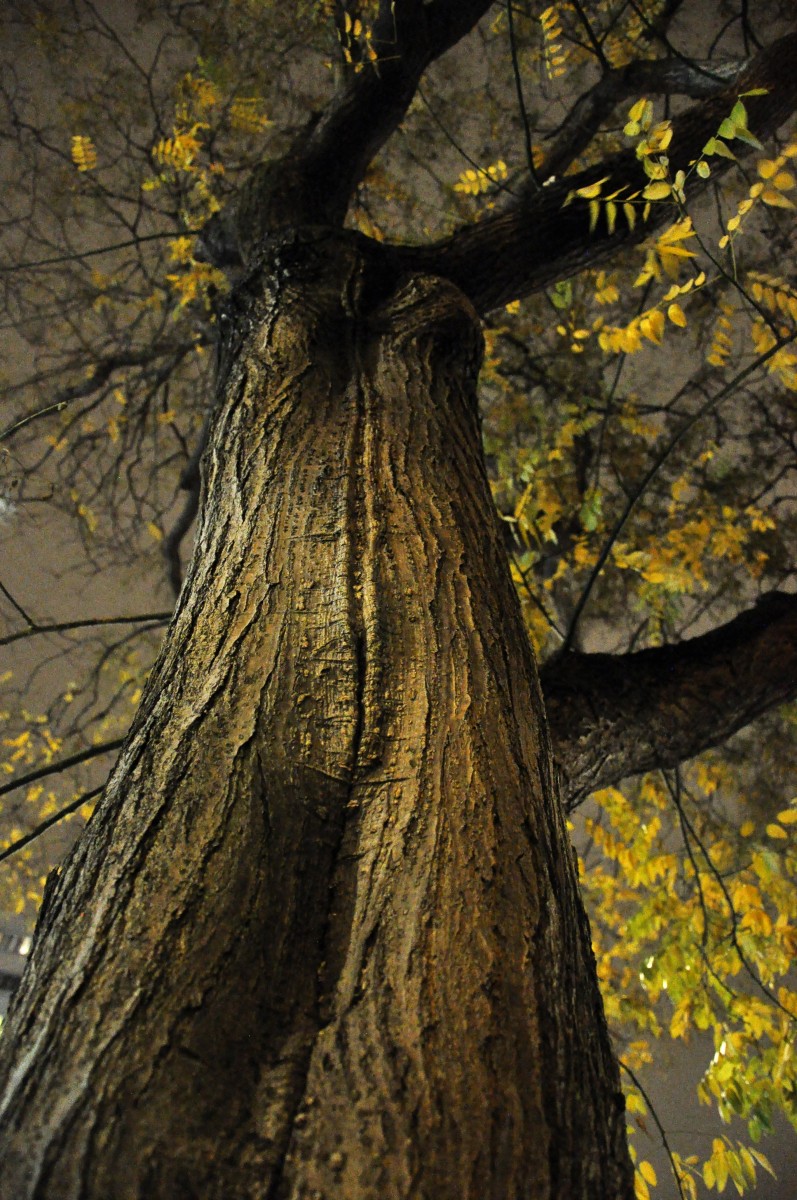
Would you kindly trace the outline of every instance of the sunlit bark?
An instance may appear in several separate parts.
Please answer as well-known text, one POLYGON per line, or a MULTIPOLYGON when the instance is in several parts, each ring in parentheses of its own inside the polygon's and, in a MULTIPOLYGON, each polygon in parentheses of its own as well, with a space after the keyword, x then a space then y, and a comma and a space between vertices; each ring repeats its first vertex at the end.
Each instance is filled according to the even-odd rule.
POLYGON ((45 902, 31 962, 5 1042, 2 1170, 15 1200, 213 1200, 264 1197, 627 1200, 633 1193, 620 1086, 606 1031, 570 845, 553 783, 536 673, 497 530, 481 456, 475 392, 481 340, 473 309, 448 283, 421 277, 395 282, 343 235, 286 241, 238 296, 215 423, 196 552, 171 629, 104 801, 45 902))

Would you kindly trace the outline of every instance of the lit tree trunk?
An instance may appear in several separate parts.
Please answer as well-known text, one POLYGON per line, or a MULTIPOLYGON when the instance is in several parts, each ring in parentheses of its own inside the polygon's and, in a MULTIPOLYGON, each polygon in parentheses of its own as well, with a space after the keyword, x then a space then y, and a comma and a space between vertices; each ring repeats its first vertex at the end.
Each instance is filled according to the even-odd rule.
POLYGON ((536 672, 498 536, 482 460, 474 390, 481 342, 475 312, 451 284, 423 275, 396 280, 381 257, 347 235, 320 232, 284 239, 237 293, 208 457, 201 528, 176 616, 102 804, 47 897, 32 959, 6 1036, 0 1172, 14 1200, 247 1200, 267 1197, 408 1200, 629 1200, 633 1193, 618 1075, 610 1051, 568 837, 554 790, 536 672))

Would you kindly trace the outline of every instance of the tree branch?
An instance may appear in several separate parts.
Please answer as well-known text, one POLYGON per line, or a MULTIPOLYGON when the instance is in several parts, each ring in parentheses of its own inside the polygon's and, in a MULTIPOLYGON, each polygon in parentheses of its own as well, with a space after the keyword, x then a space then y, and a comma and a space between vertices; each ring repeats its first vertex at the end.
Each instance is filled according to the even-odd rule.
POLYGON ((622 778, 656 768, 667 769, 723 741, 768 710, 797 697, 797 595, 771 591, 751 609, 708 634, 671 646, 657 647, 626 655, 567 653, 552 659, 542 670, 542 681, 556 760, 561 773, 566 804, 572 809, 593 790, 618 783, 622 778))
MULTIPOLYGON (((603 189, 606 194, 625 186, 636 191, 645 181, 634 147, 537 192, 528 191, 504 211, 463 227, 447 239, 426 247, 396 248, 408 269, 423 270, 452 280, 471 300, 479 311, 487 312, 613 254, 619 245, 643 240, 673 211, 666 205, 654 205, 649 222, 638 222, 633 232, 622 220, 611 234, 603 220, 590 232, 586 202, 562 207, 569 192, 608 177, 603 189)), ((729 114, 740 92, 765 87, 767 94, 751 96, 746 100, 751 130, 761 137, 770 136, 797 108, 797 74, 792 67, 797 55, 797 28, 765 49, 737 76, 732 85, 693 106, 673 121, 674 132, 670 150, 670 168, 673 175, 699 156, 705 143, 729 114)), ((692 195, 704 184, 696 177, 690 181, 692 195)), ((713 166, 713 178, 726 167, 723 159, 713 166)), ((744 143, 734 143, 734 150, 745 151, 744 143)))
MULTIPOLYGON (((47 624, 39 624, 26 617, 29 622, 29 627, 15 633, 0 637, 0 647, 38 635, 62 633, 85 628, 94 628, 122 624, 150 624, 152 628, 166 623, 172 618, 173 612, 156 612, 154 613, 131 616, 90 618, 47 624)), ((5 588, 0 583, 0 589, 7 595, 5 588)))
POLYGON ((40 779, 64 771, 98 756, 121 748, 124 743, 124 738, 119 738, 93 746, 69 756, 53 762, 45 766, 29 772, 0 786, 0 796, 36 782, 40 779))
POLYGON ((281 225, 342 225, 352 196, 370 162, 402 121, 426 68, 470 31, 495 0, 435 0, 427 5, 421 0, 382 0, 370 32, 370 45, 377 59, 353 62, 344 82, 320 116, 316 115, 281 159, 256 166, 232 202, 205 226, 200 239, 200 254, 221 267, 235 266, 248 261, 270 231, 281 225))
POLYGON ((739 76, 747 64, 738 60, 718 65, 711 63, 691 63, 676 59, 634 61, 621 68, 609 71, 575 102, 559 130, 540 170, 542 178, 561 174, 590 143, 602 124, 621 100, 644 95, 685 95, 694 99, 707 98, 725 90, 739 76))

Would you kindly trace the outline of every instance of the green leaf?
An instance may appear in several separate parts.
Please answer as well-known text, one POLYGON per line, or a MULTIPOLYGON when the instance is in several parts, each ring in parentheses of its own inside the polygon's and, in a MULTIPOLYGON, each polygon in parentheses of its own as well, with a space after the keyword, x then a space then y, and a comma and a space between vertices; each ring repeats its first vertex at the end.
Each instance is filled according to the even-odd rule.
POLYGON ((765 151, 765 148, 759 140, 746 128, 737 128, 736 136, 738 140, 740 140, 761 151, 765 151))
POLYGON ((556 283, 550 295, 550 299, 554 307, 560 311, 568 309, 572 302, 573 293, 572 282, 565 280, 556 283))
POLYGON ((747 113, 746 108, 741 99, 738 99, 730 114, 730 120, 738 127, 747 128, 747 113))

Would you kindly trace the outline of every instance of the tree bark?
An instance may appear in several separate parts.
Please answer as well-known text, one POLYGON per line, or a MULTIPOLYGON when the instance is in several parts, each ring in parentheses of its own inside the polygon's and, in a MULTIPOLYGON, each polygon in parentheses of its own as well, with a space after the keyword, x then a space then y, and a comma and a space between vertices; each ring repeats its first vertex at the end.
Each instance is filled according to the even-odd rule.
POLYGON ((475 312, 452 284, 422 276, 396 280, 378 254, 350 235, 319 232, 281 237, 238 291, 231 308, 196 551, 177 612, 106 794, 85 835, 46 895, 31 961, 3 1039, 1 1173, 14 1200, 290 1200, 343 1197, 347 1200, 629 1200, 633 1194, 622 1096, 605 1026, 574 863, 554 785, 536 672, 499 537, 481 455, 475 391, 481 344, 475 312))
POLYGON ((592 792, 648 770, 673 768, 683 761, 725 741, 756 718, 797 696, 797 596, 771 591, 752 608, 709 633, 675 645, 655 647, 624 655, 568 652, 551 660, 542 671, 542 684, 563 801, 568 809, 576 806, 592 792))

